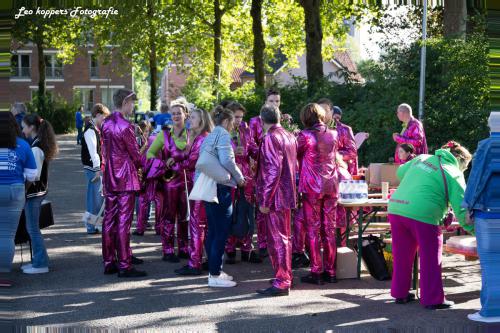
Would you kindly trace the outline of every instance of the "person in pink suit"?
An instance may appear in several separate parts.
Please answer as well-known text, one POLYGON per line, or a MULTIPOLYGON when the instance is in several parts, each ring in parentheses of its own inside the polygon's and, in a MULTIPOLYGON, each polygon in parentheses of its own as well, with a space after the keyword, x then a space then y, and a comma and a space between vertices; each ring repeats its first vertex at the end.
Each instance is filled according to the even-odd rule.
POLYGON ((138 277, 147 276, 146 272, 137 270, 132 267, 132 252, 130 246, 130 229, 133 216, 136 192, 140 190, 140 180, 142 176, 140 151, 136 141, 133 125, 126 118, 132 114, 137 97, 133 91, 126 89, 118 89, 113 96, 113 101, 116 109, 103 123, 101 132, 102 136, 103 174, 103 191, 105 198, 105 209, 102 228, 102 249, 105 274, 113 274, 117 272, 119 277, 138 277))
POLYGON ((187 107, 183 104, 174 101, 169 111, 171 115, 173 124, 172 128, 163 130, 157 136, 148 151, 147 156, 148 159, 155 158, 161 150, 163 154, 162 159, 165 164, 165 173, 163 185, 164 199, 162 210, 162 224, 161 235, 163 250, 163 260, 172 263, 178 263, 181 259, 189 259, 188 248, 188 213, 186 186, 186 176, 182 167, 174 167, 175 164, 181 162, 184 158, 190 144, 190 135, 189 130, 185 128, 185 121, 188 114, 187 107), (177 233, 178 255, 175 254, 175 228, 177 220, 177 233))
MULTIPOLYGON (((174 271, 179 275, 202 275, 202 260, 204 243, 207 231, 207 219, 203 201, 194 201, 190 200, 190 211, 189 230, 190 234, 189 247, 189 252, 190 258, 187 265, 186 265, 174 271)), ((183 160, 175 164, 173 170, 185 170, 189 185, 189 190, 191 190, 194 184, 195 172, 196 163, 200 154, 200 150, 202 143, 214 126, 210 116, 205 110, 199 109, 194 109, 190 115, 190 137, 191 146, 187 149, 183 160)))
MULTIPOLYGON (((132 234, 142 236, 146 229, 148 223, 151 201, 148 191, 149 186, 147 178, 143 176, 140 193, 138 197, 136 211, 137 218, 136 229, 132 234)), ((151 131, 151 126, 149 122, 141 121, 136 129, 138 132, 137 141, 140 148, 142 167, 144 172, 147 168, 147 163, 146 154, 147 150, 154 140, 154 137, 150 137, 151 131)))
POLYGON ((295 183, 297 160, 297 141, 295 137, 280 126, 280 113, 278 108, 266 104, 261 110, 260 115, 264 125, 265 135, 260 146, 257 169, 256 189, 257 201, 260 211, 264 216, 267 229, 267 246, 270 258, 275 274, 271 287, 256 291, 260 294, 267 296, 288 296, 292 281, 292 274, 291 259, 292 255, 291 234, 291 210, 296 208, 296 181, 295 183))
MULTIPOLYGON (((257 239, 259 250, 259 254, 261 258, 267 257, 267 243, 266 239, 267 235, 265 219, 258 209, 256 211, 257 239)), ((264 135, 264 131, 263 122, 260 115, 250 119, 249 124, 250 129, 253 140, 257 147, 259 147, 261 143, 262 139, 264 135)), ((265 105, 270 105, 275 107, 279 110, 281 99, 280 92, 275 88, 271 88, 266 92, 266 96, 265 105)))
POLYGON ((324 124, 325 110, 316 103, 310 103, 301 110, 300 117, 305 129, 301 131, 298 137, 298 149, 297 153, 301 166, 299 182, 299 191, 302 195, 302 199, 306 239, 309 249, 311 268, 310 274, 301 278, 302 282, 317 284, 323 284, 324 281, 332 283, 336 282, 335 264, 336 250, 335 220, 338 194, 338 177, 336 160, 337 148, 339 139, 336 131, 330 129, 324 124), (320 252, 323 247, 323 256, 320 252))
MULTIPOLYGON (((245 198, 250 204, 255 204, 255 176, 253 164, 257 157, 258 153, 258 147, 255 143, 248 125, 243 120, 246 110, 240 103, 232 102, 227 105, 227 108, 233 111, 235 120, 234 124, 234 128, 231 134, 232 139, 231 141, 233 149, 235 153, 235 161, 245 177, 246 183, 244 190, 245 198)), ((252 240, 253 232, 240 239, 233 236, 229 236, 225 249, 227 257, 225 264, 236 264, 236 248, 239 244, 241 251, 241 261, 256 263, 261 263, 262 259, 253 250, 252 240)), ((235 190, 235 196, 239 196, 235 190)))
POLYGON ((428 150, 425 133, 422 123, 412 116, 412 109, 410 105, 403 103, 397 107, 397 117, 403 124, 401 133, 393 133, 393 139, 397 144, 395 155, 395 163, 403 164, 401 163, 405 162, 401 160, 399 156, 399 146, 404 143, 413 145, 415 155, 427 154, 428 150))

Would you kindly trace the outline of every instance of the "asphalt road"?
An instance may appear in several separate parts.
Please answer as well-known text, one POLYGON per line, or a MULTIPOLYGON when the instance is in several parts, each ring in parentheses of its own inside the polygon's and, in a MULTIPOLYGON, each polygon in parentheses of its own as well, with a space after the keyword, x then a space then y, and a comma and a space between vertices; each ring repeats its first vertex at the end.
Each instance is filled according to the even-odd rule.
POLYGON ((13 272, 9 275, 15 282, 15 286, 1 291, 0 332, 16 331, 21 332, 35 327, 44 331, 94 331, 140 330, 144 332, 183 331, 257 332, 264 331, 290 332, 295 331, 366 332, 500 332, 500 327, 488 326, 469 321, 466 315, 479 310, 480 270, 478 261, 466 261, 460 256, 445 256, 443 267, 447 297, 457 303, 453 309, 444 311, 425 310, 418 303, 395 305, 389 294, 390 281, 378 282, 365 273, 361 280, 342 280, 336 284, 318 287, 301 284, 297 278, 307 273, 306 269, 295 272, 296 286, 288 297, 264 298, 257 296, 255 290, 266 286, 273 273, 268 259, 262 264, 241 263, 224 268, 239 284, 236 288, 220 289, 207 288, 207 276, 180 278, 172 271, 184 264, 169 264, 161 261, 160 239, 151 230, 143 237, 132 236, 133 253, 146 260, 142 267, 150 274, 142 279, 120 279, 115 276, 107 276, 102 273, 100 235, 87 235, 80 220, 84 210, 85 182, 78 149, 72 136, 63 136, 59 139, 61 154, 50 166, 50 199, 53 204, 56 224, 43 231, 50 259, 50 273, 41 275, 24 275, 19 269, 29 258, 27 247, 17 248, 13 272))

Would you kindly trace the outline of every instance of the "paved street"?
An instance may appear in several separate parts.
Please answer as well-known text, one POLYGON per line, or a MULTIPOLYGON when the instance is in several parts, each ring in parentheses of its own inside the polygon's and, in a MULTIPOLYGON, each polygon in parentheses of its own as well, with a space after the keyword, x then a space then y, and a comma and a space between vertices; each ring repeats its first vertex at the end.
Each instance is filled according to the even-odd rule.
POLYGON ((389 332, 402 331, 415 332, 421 329, 443 332, 459 331, 464 332, 500 331, 500 327, 488 327, 469 321, 466 316, 479 308, 480 273, 478 261, 467 262, 460 256, 444 256, 445 282, 447 297, 457 303, 454 309, 445 311, 428 311, 417 304, 395 305, 389 295, 390 282, 379 282, 365 274, 361 280, 343 280, 336 284, 319 287, 301 284, 297 277, 308 273, 305 269, 295 273, 296 286, 288 297, 274 298, 261 298, 253 291, 266 286, 272 275, 271 266, 268 260, 259 265, 246 263, 226 267, 225 271, 235 277, 239 284, 236 288, 210 289, 206 286, 206 276, 183 278, 176 277, 173 270, 187 263, 171 264, 161 261, 160 239, 151 231, 144 237, 132 236, 133 253, 146 261, 142 267, 150 274, 144 279, 122 279, 102 274, 100 235, 87 235, 80 220, 84 209, 85 183, 80 161, 79 147, 71 136, 61 136, 59 141, 61 154, 50 166, 50 199, 53 204, 56 224, 43 232, 48 250, 51 270, 49 274, 29 276, 21 273, 20 266, 29 260, 28 246, 17 247, 14 268, 11 278, 16 282, 14 288, 2 291, 8 315, 15 326, 108 328, 115 329, 158 331, 207 331, 238 332, 278 331, 389 332))

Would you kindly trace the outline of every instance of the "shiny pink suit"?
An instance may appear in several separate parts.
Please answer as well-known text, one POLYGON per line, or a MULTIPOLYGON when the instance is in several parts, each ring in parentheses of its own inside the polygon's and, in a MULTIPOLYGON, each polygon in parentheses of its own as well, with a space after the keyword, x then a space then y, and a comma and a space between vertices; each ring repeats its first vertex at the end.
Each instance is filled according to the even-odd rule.
POLYGON ((189 254, 188 244, 188 223, 187 219, 188 215, 186 189, 184 173, 184 169, 181 163, 185 158, 185 150, 181 150, 176 146, 173 138, 170 132, 165 130, 157 135, 164 135, 165 143, 162 150, 164 162, 173 157, 175 162, 172 168, 176 173, 176 176, 168 182, 163 182, 164 204, 162 208, 162 226, 161 235, 163 250, 163 254, 171 254, 175 253, 175 247, 174 243, 175 235, 175 225, 177 220, 177 240, 179 253, 189 254))
MULTIPOLYGON (((256 214, 257 236, 257 241, 259 249, 265 249, 267 246, 267 233, 265 219, 262 213, 261 214, 257 206, 256 214)), ((251 135, 256 146, 259 147, 261 143, 264 133, 262 120, 259 115, 250 119, 249 124, 251 135)))
POLYGON ((270 212, 264 215, 267 228, 267 246, 272 265, 275 272, 274 288, 289 289, 292 281, 292 273, 291 260, 292 256, 291 233, 291 209, 296 209, 296 185, 295 181, 297 161, 297 139, 279 125, 273 125, 265 135, 260 146, 258 160, 256 186, 257 204, 261 207, 269 208, 270 212))
MULTIPOLYGON (((190 200, 190 210, 189 231, 190 235, 189 244, 189 252, 190 258, 188 264, 191 268, 201 269, 204 244, 207 231, 207 219, 203 202, 201 201, 194 201, 190 200)), ((184 159, 174 166, 173 169, 178 172, 182 172, 179 170, 185 170, 187 177, 190 192, 194 184, 195 168, 200 152, 201 145, 209 132, 205 132, 198 135, 194 140, 189 150, 185 152, 184 159)))
POLYGON ((339 138, 336 131, 329 129, 324 123, 319 123, 311 128, 301 131, 298 137, 298 158, 301 164, 299 183, 299 191, 302 195, 303 203, 303 210, 306 234, 306 243, 308 244, 311 264, 311 274, 319 274, 325 272, 331 276, 335 276, 336 238, 335 223, 338 193, 338 176, 336 160, 336 156, 339 138), (323 256, 320 254, 323 247, 323 256))
POLYGON ((136 192, 140 190, 138 170, 141 166, 141 157, 135 136, 133 125, 120 113, 115 111, 104 121, 101 132, 102 136, 103 176, 103 190, 105 198, 105 209, 102 228, 102 251, 105 270, 109 270, 117 266, 121 270, 129 270, 131 266, 130 229, 134 210, 136 192), (115 264, 118 259, 118 265, 115 264))
POLYGON ((395 140, 397 144, 395 155, 395 163, 404 164, 404 161, 400 161, 398 154, 399 145, 405 143, 412 144, 415 149, 415 154, 418 155, 423 154, 427 154, 428 150, 425 133, 422 123, 417 119, 412 117, 403 133, 397 135, 395 140))
POLYGON ((339 153, 348 166, 348 170, 351 175, 358 175, 358 160, 356 144, 354 138, 353 132, 351 127, 344 124, 340 122, 337 122, 336 127, 339 139, 338 150, 339 153))
MULTIPOLYGON (((238 128, 238 135, 235 137, 233 136, 231 141, 233 149, 236 153, 236 148, 239 146, 243 147, 244 151, 242 155, 237 155, 235 152, 235 161, 245 178, 246 182, 244 190, 246 200, 250 203, 255 203, 255 175, 252 166, 252 159, 256 160, 258 153, 258 146, 256 145, 250 129, 246 122, 241 122, 238 128)), ((238 244, 239 244, 242 252, 251 252, 253 248, 252 243, 252 235, 248 235, 240 239, 233 236, 229 236, 226 246, 225 251, 229 253, 235 252, 238 244)))

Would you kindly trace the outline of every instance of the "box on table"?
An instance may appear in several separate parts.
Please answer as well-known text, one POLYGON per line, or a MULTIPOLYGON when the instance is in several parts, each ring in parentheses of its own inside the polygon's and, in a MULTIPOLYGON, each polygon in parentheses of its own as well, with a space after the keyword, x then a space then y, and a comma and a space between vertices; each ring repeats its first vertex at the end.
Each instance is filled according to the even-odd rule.
POLYGON ((384 163, 371 163, 368 168, 365 179, 368 181, 369 186, 373 186, 380 187, 382 182, 389 182, 389 186, 393 188, 399 186, 399 181, 397 177, 397 170, 400 164, 384 163))

